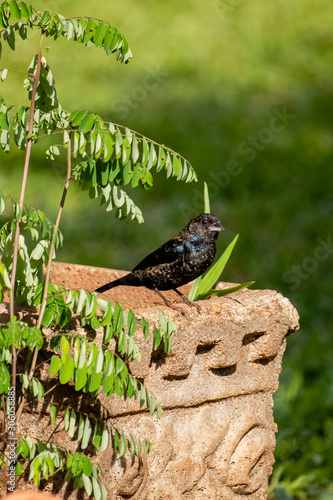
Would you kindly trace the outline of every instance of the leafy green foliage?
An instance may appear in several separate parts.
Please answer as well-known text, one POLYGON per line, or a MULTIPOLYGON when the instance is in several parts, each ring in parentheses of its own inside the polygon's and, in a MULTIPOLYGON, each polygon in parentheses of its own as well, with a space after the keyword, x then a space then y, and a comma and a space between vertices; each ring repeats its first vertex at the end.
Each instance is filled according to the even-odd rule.
MULTIPOLYGON (((30 304, 38 291, 38 287, 43 281, 43 265, 48 262, 51 241, 54 229, 54 225, 48 220, 43 212, 25 207, 21 215, 18 202, 12 201, 14 217, 3 226, 0 230, 0 249, 2 256, 3 274, 3 278, 11 274, 14 248, 14 238, 17 219, 21 216, 21 229, 19 243, 19 248, 17 270, 17 284, 15 288, 15 297, 18 303, 26 302, 30 304)), ((56 247, 62 246, 62 234, 58 231, 56 241, 56 247)), ((0 294, 5 283, 0 279, 0 294)), ((7 278, 7 288, 10 288, 10 286, 7 278)), ((2 200, 6 199, 2 192, 2 200)))
MULTIPOLYGON (((26 41, 31 30, 38 30, 41 34, 39 49, 28 67, 23 84, 31 106, 8 106, 0 96, 0 144, 4 153, 10 153, 12 144, 26 153, 20 201, 11 200, 13 215, 0 230, 0 301, 8 291, 10 299, 10 322, 0 326, 0 394, 7 394, 11 384, 15 386, 17 359, 21 361, 18 376, 22 387, 15 410, 17 422, 28 400, 29 391, 35 404, 58 386, 69 384, 72 390, 83 392, 93 399, 102 392, 110 396, 137 399, 141 410, 160 418, 163 411, 155 396, 130 373, 130 362, 141 362, 141 355, 135 338, 153 334, 153 350, 164 348, 166 355, 171 353, 171 337, 177 326, 160 311, 158 325, 151 325, 142 317, 139 323, 133 311, 126 312, 120 304, 102 301, 93 293, 71 290, 50 284, 51 261, 62 242, 59 224, 70 180, 77 181, 82 189, 88 191, 91 198, 99 197, 107 211, 114 210, 117 217, 143 222, 142 213, 122 187, 151 189, 153 183, 153 173, 165 170, 166 176, 189 182, 196 181, 196 175, 190 164, 177 153, 124 126, 104 121, 99 115, 84 110, 66 111, 59 102, 53 74, 42 52, 43 40, 48 37, 56 40, 61 36, 87 46, 93 45, 104 50, 107 55, 114 53, 117 60, 128 63, 132 55, 125 38, 114 26, 89 17, 68 19, 49 11, 40 13, 30 5, 13 0, 0 3, 0 55, 3 41, 11 50, 15 50, 17 37, 26 41), (27 208, 24 204, 25 185, 32 146, 45 136, 56 138, 46 151, 46 157, 52 161, 64 150, 67 154, 67 175, 56 223, 52 224, 41 211, 27 208), (44 381, 40 380, 38 368, 47 362, 37 364, 37 351, 43 346, 55 352, 49 362, 49 375, 57 382, 45 392, 44 381), (14 317, 14 300, 37 306, 38 314, 37 326, 32 327, 14 317), (74 335, 70 323, 74 315, 89 333, 103 330, 103 342, 95 343, 90 335, 74 335), (42 333, 47 327, 57 333, 44 338, 42 333), (46 266, 45 283, 43 272, 46 266)), ((150 442, 109 427, 107 412, 93 416, 69 406, 61 414, 56 404, 49 404, 50 425, 62 424, 69 437, 76 441, 76 454, 52 444, 47 444, 38 439, 34 441, 28 436, 19 438, 16 451, 19 457, 16 467, 17 476, 29 468, 29 479, 39 486, 42 479, 48 480, 57 471, 65 471, 65 481, 73 481, 73 489, 85 488, 86 494, 99 500, 108 497, 100 478, 103 471, 86 456, 90 444, 100 453, 112 445, 114 454, 123 458, 127 452, 132 458, 141 454, 144 446, 147 454, 150 450, 150 442)), ((0 216, 8 210, 8 196, 0 191, 0 216)), ((0 68, 0 82, 7 82, 9 68, 0 68)))
POLYGON ((207 299, 213 295, 218 296, 224 296, 250 286, 255 283, 254 281, 248 282, 221 290, 216 290, 212 288, 220 277, 229 259, 238 238, 238 234, 228 246, 222 255, 214 265, 202 276, 198 278, 192 286, 189 296, 189 300, 203 300, 207 299))
MULTIPOLYGON (((66 292, 68 297, 62 303, 62 309, 55 312, 52 318, 47 305, 45 310, 43 322, 46 314, 48 325, 55 321, 59 325, 59 317, 66 317, 65 310, 73 310, 74 314, 81 313, 81 323, 95 329, 104 327, 104 344, 100 346, 94 343, 90 343, 83 337, 75 337, 62 335, 59 339, 60 356, 55 355, 51 358, 50 369, 50 376, 58 374, 61 385, 73 380, 75 384, 75 390, 91 393, 94 397, 103 386, 103 392, 111 396, 114 392, 120 397, 124 396, 137 398, 144 390, 144 398, 140 398, 140 407, 145 403, 151 414, 157 410, 158 417, 161 413, 161 409, 154 396, 145 390, 144 386, 130 374, 127 365, 128 361, 141 361, 141 355, 133 338, 136 332, 137 322, 134 313, 130 310, 127 314, 117 302, 113 309, 110 301, 97 301, 96 294, 86 293, 82 290, 66 292), (107 347, 112 338, 116 341, 116 352, 112 353, 107 347), (97 315, 97 306, 104 308, 104 315, 101 317, 97 315), (70 354, 72 340, 74 353, 70 354)), ((175 324, 160 311, 159 316, 159 325, 153 327, 153 347, 156 351, 163 340, 165 353, 169 354, 171 350, 171 335, 176 329, 175 324)), ((144 320, 143 332, 145 336, 149 333, 149 324, 144 320)), ((58 294, 60 288, 52 286, 52 290, 58 294)))
MULTIPOLYGON (((58 354, 53 355, 50 361, 49 372, 51 377, 57 377, 61 384, 67 384, 70 380, 74 381, 76 391, 88 392, 95 398, 101 389, 110 396, 114 393, 118 396, 139 399, 141 409, 145 406, 151 415, 156 412, 157 418, 161 417, 163 411, 155 396, 130 374, 127 361, 135 360, 140 361, 141 356, 133 338, 137 334, 137 327, 142 325, 142 334, 146 338, 150 331, 148 322, 143 318, 140 325, 132 311, 127 312, 117 303, 114 308, 109 301, 97 301, 96 295, 82 291, 65 291, 60 287, 50 285, 48 292, 54 294, 48 300, 43 319, 47 318, 46 323, 60 325, 62 317, 70 317, 65 311, 71 311, 75 314, 80 314, 81 322, 96 328, 104 328, 104 342, 100 346, 80 335, 73 336, 60 331, 60 335, 51 339, 50 347, 58 348, 58 354), (114 352, 107 348, 112 338, 116 340, 116 348, 114 352), (59 297, 58 310, 53 309, 54 299, 59 297), (102 315, 98 314, 98 304, 104 311, 102 315)), ((36 444, 31 438, 19 439, 17 453, 23 459, 29 461, 29 478, 39 485, 42 478, 47 479, 53 475, 56 470, 66 470, 65 481, 74 480, 74 489, 84 487, 87 494, 106 495, 106 491, 95 466, 86 455, 80 452, 74 454, 65 450, 61 450, 53 444, 47 445, 38 439, 36 444)), ((98 452, 103 452, 112 443, 114 454, 123 457, 128 450, 132 459, 143 451, 140 438, 136 439, 132 435, 127 438, 123 432, 113 428, 112 434, 104 421, 83 414, 73 409, 66 409, 62 417, 64 428, 71 439, 75 439, 83 452, 91 443, 98 452)), ((10 386, 10 364, 12 357, 11 346, 15 346, 19 351, 27 347, 40 349, 44 342, 41 330, 18 321, 14 317, 9 323, 0 327, 0 367, 1 393, 7 393, 10 386)), ((164 340, 166 352, 171 350, 170 337, 175 329, 174 324, 159 311, 159 325, 154 327, 154 349, 164 340)), ((29 358, 23 374, 19 376, 23 387, 27 387, 38 402, 44 394, 43 383, 35 377, 29 378, 29 358)), ((57 409, 55 405, 50 405, 50 424, 55 424, 57 420, 57 409)), ((39 304, 43 285, 39 285, 35 304, 39 304)), ((25 470, 20 460, 16 468, 18 475, 25 470)), ((144 439, 146 453, 150 452, 150 442, 144 439)))
MULTIPOLYGON (((43 342, 42 332, 36 327, 32 327, 25 323, 17 320, 17 319, 14 315, 9 323, 4 324, 0 324, 0 394, 7 394, 11 384, 10 375, 10 365, 12 362, 12 345, 16 348, 19 353, 23 348, 35 349, 33 348, 41 349, 43 342)), ((43 394, 43 389, 40 382, 35 379, 33 379, 30 386, 31 391, 40 399, 43 394)))
MULTIPOLYGON (((111 442, 114 455, 124 456, 127 450, 130 452, 132 460, 136 454, 140 456, 142 450, 140 438, 136 441, 132 435, 128 440, 124 433, 115 428, 111 433, 106 423, 96 420, 93 422, 88 416, 73 410, 69 412, 66 408, 64 420, 64 430, 68 433, 69 437, 73 439, 74 435, 77 434, 76 442, 79 443, 82 450, 86 449, 91 442, 97 452, 104 452, 111 442)), ((150 443, 146 440, 146 452, 150 452, 150 443)))
MULTIPOLYGON (((71 140, 73 156, 77 161, 73 169, 73 179, 78 181, 82 189, 88 191, 91 198, 100 198, 101 204, 106 206, 106 211, 114 210, 116 217, 122 219, 127 218, 140 223, 144 221, 141 211, 121 186, 151 188, 153 184, 152 168, 159 172, 164 168, 167 177, 174 176, 179 180, 190 182, 196 181, 196 175, 191 165, 182 157, 167 147, 159 145, 146 137, 123 126, 104 122, 100 115, 77 110, 71 113, 63 109, 58 102, 52 73, 44 58, 42 58, 40 78, 36 93, 36 109, 34 113, 32 138, 35 143, 44 135, 54 134, 62 139, 61 144, 50 146, 46 152, 47 159, 53 160, 60 152, 60 148, 67 148, 71 140)), ((0 140, 3 151, 10 152, 10 130, 12 130, 14 142, 18 148, 25 149, 29 135, 29 124, 27 118, 29 108, 21 106, 16 113, 12 113, 12 107, 8 107, 0 97, 0 140)), ((34 56, 28 70, 29 75, 24 84, 31 98, 34 76, 37 70, 38 56, 34 56)))
POLYGON ((81 18, 67 19, 59 14, 48 11, 41 13, 35 10, 32 6, 25 3, 12 0, 10 3, 4 2, 0 5, 0 33, 3 32, 3 38, 11 49, 15 50, 16 33, 23 40, 27 40, 28 29, 40 29, 46 37, 51 37, 55 40, 61 36, 69 40, 89 46, 94 45, 99 48, 102 46, 108 56, 114 52, 118 61, 127 63, 131 60, 132 54, 125 37, 114 27, 108 23, 90 18, 81 18), (19 21, 11 24, 12 20, 19 21))
POLYGON ((16 467, 17 475, 24 471, 23 466, 20 460, 30 459, 30 469, 29 480, 33 480, 36 485, 39 486, 42 478, 48 480, 55 472, 61 470, 66 471, 65 480, 68 481, 74 480, 73 488, 76 489, 84 487, 89 497, 93 492, 94 498, 107 499, 107 494, 106 490, 99 476, 103 475, 101 469, 95 466, 87 456, 78 452, 74 453, 67 450, 61 450, 59 447, 52 443, 48 445, 38 439, 36 444, 32 441, 30 437, 26 436, 25 438, 20 438, 16 450, 19 460, 16 467))
MULTIPOLYGON (((50 68, 47 63, 45 58, 42 56, 38 84, 36 89, 35 102, 35 109, 44 111, 47 114, 42 116, 46 122, 49 111, 59 107, 54 78, 50 68)), ((27 70, 28 76, 24 81, 24 86, 29 94, 29 100, 31 101, 33 85, 36 77, 38 62, 38 56, 35 54, 27 70)), ((17 120, 22 122, 22 127, 25 127, 25 121, 19 120, 19 115, 17 120)), ((25 109, 24 111, 24 119, 25 117, 25 109)), ((22 108, 20 108, 19 114, 22 108)))
MULTIPOLYGON (((66 148, 71 140, 72 144, 73 157, 78 160, 73 169, 73 178, 79 182, 83 190, 88 190, 91 198, 100 197, 101 204, 105 204, 107 211, 115 210, 116 217, 143 222, 143 217, 140 209, 120 186, 129 185, 133 188, 141 186, 148 190, 153 184, 152 167, 158 172, 165 169, 167 177, 173 176, 186 182, 196 181, 196 175, 190 164, 178 154, 166 147, 158 144, 140 134, 120 125, 104 122, 99 115, 82 110, 68 111, 64 110, 58 101, 53 75, 45 57, 41 57, 39 79, 37 84, 32 136, 29 131, 29 107, 21 107, 16 111, 0 98, 0 141, 3 151, 10 152, 10 131, 12 131, 15 144, 20 149, 26 149, 27 140, 31 137, 35 143, 43 135, 56 134, 62 138, 60 144, 50 146, 46 153, 47 157, 52 160, 60 153, 59 145, 66 148)), ((9 6, 5 1, 0 7, 0 25, 4 30, 4 37, 14 51, 16 30, 25 39, 27 34, 26 27, 33 29, 40 29, 45 36, 51 36, 57 39, 60 35, 86 45, 94 44, 98 47, 103 47, 107 54, 115 52, 117 59, 126 62, 130 61, 131 53, 126 40, 117 29, 103 22, 88 18, 65 19, 60 15, 46 11, 42 14, 33 10, 31 6, 13 1, 9 6), (10 20, 19 16, 27 19, 25 25, 20 21, 11 25, 10 20)), ((38 65, 38 55, 35 55, 28 68, 28 74, 23 83, 31 98, 38 65)), ((1 75, 2 80, 6 80, 8 69, 3 69, 1 75)))
MULTIPOLYGON (((130 341, 136 333, 137 323, 134 313, 130 310, 127 314, 119 304, 113 308, 110 302, 101 301, 105 310, 96 328, 103 326, 105 344, 99 347, 82 336, 62 335, 58 338, 59 354, 51 358, 49 372, 51 377, 58 376, 60 384, 66 384, 71 380, 75 381, 75 391, 89 392, 95 398, 102 386, 103 392, 111 396, 114 392, 120 397, 132 397, 140 399, 140 407, 145 406, 151 415, 156 411, 158 419, 162 413, 162 408, 151 393, 128 372, 127 361, 140 358, 139 352, 130 341), (117 347, 114 353, 106 348, 112 337, 117 340, 117 347), (127 338, 123 346, 121 338, 127 338)), ((67 469, 65 480, 74 480, 74 489, 84 487, 87 494, 106 495, 106 489, 100 481, 97 469, 87 456, 78 452, 74 454, 61 450, 52 443, 49 447, 38 439, 37 445, 28 437, 19 441, 17 452, 23 459, 30 458, 30 477, 38 486, 42 478, 46 479, 54 474, 55 469, 67 469)), ((111 435, 108 427, 103 421, 95 420, 72 409, 66 409, 63 417, 64 429, 73 440, 76 435, 76 441, 84 451, 91 442, 96 451, 103 452, 111 443, 111 435)), ((43 343, 40 330, 33 328, 28 328, 20 323, 14 321, 3 329, 3 346, 8 350, 3 350, 2 357, 6 357, 10 360, 11 355, 10 346, 15 345, 19 348, 36 345, 40 348, 43 343), (22 330, 22 335, 17 334, 22 330)), ((95 294, 86 294, 82 291, 67 292, 66 300, 62 304, 63 309, 71 307, 75 313, 80 313, 87 323, 93 323, 93 319, 97 317, 97 302, 95 294)), ((114 429, 112 443, 114 454, 123 457, 128 450, 132 459, 136 454, 140 455, 142 451, 141 440, 131 436, 127 439, 124 433, 114 429)), ((166 344, 166 348, 170 349, 170 337, 176 326, 159 312, 159 327, 154 327, 154 342, 157 348, 163 337, 166 344)), ((30 384, 33 395, 39 400, 44 394, 43 384, 33 377, 30 384)), ((53 425, 57 417, 56 406, 50 405, 50 420, 53 425)), ((142 333, 146 336, 149 326, 145 319, 142 333)), ((146 454, 150 451, 150 442, 145 440, 146 454)), ((23 383, 29 383, 27 372, 22 377, 23 383)), ((7 391, 9 387, 9 371, 6 365, 7 371, 7 391)), ((17 465, 18 474, 23 471, 22 465, 17 465)), ((52 286, 53 293, 61 288, 52 286)))

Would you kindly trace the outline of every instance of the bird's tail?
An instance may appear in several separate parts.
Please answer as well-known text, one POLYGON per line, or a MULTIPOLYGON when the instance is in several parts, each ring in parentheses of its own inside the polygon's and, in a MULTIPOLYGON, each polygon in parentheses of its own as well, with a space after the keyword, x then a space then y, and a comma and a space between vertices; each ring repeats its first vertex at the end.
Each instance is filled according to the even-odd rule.
POLYGON ((104 285, 100 287, 95 290, 96 293, 102 293, 112 288, 122 285, 132 285, 134 284, 131 273, 123 277, 115 280, 104 285))

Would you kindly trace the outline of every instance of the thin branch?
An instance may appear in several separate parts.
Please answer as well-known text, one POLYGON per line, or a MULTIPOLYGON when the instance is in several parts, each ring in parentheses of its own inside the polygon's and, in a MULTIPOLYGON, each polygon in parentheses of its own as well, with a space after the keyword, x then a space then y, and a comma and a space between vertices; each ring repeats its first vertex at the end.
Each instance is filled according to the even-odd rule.
POLYGON ((70 139, 68 143, 67 162, 67 176, 57 216, 56 222, 54 228, 50 249, 45 281, 42 301, 37 324, 37 328, 40 328, 42 320, 46 305, 48 293, 48 288, 53 257, 55 248, 55 244, 60 222, 61 217, 63 209, 71 178, 71 142, 70 139))
MULTIPOLYGON (((17 265, 19 240, 21 219, 23 210, 26 186, 32 145, 33 140, 31 136, 27 141, 26 153, 25 158, 19 204, 20 206, 20 215, 16 223, 15 235, 14 239, 13 258, 11 280, 10 309, 10 317, 14 317, 14 294, 17 265)), ((39 45, 36 74, 34 77, 34 81, 31 98, 31 110, 29 120, 29 125, 28 134, 32 134, 33 130, 33 122, 37 87, 39 82, 40 76, 42 52, 41 47, 44 36, 42 33, 39 45)))
POLYGON ((60 383, 59 381, 57 382, 49 389, 44 393, 43 397, 45 398, 45 396, 51 392, 57 387, 61 384, 60 383))
MULTIPOLYGON (((180 154, 172 149, 153 140, 142 134, 127 127, 123 125, 112 122, 106 122, 102 121, 103 124, 111 123, 116 127, 125 129, 126 128, 140 141, 146 140, 146 141, 164 149, 169 152, 176 155, 178 157, 183 160, 194 170, 192 165, 180 154)), ((72 132, 81 132, 85 134, 91 132, 97 131, 99 133, 111 133, 110 129, 102 129, 98 130, 94 129, 86 130, 84 131, 77 128, 75 129, 64 129, 66 128, 53 132, 49 134, 42 134, 37 136, 36 138, 39 139, 50 136, 54 135, 61 134, 65 131, 69 133, 72 132)), ((125 138, 128 137, 133 137, 121 132, 120 135, 125 138)), ((114 136, 117 134, 111 134, 114 136)))
MULTIPOLYGON (((25 193, 31 153, 32 141, 31 137, 27 142, 26 152, 23 173, 20 197, 19 203, 20 207, 20 213, 16 224, 13 251, 13 256, 11 280, 10 305, 10 318, 13 318, 14 314, 14 307, 15 283, 17 267, 20 231, 20 227, 24 203, 25 193)), ((37 68, 33 86, 31 100, 31 111, 29 123, 29 134, 32 134, 33 128, 33 116, 35 105, 37 87, 39 82, 41 65, 41 55, 42 51, 41 48, 44 35, 42 33, 40 40, 38 54, 37 68)), ((16 348, 13 344, 12 349, 12 365, 11 384, 16 392, 16 365, 17 355, 16 348)))
MULTIPOLYGON (((50 247, 49 256, 46 274, 42 301, 36 328, 41 328, 42 321, 48 297, 48 288, 53 257, 58 230, 63 209, 71 178, 71 142, 70 139, 68 143, 67 166, 67 176, 58 212, 55 224, 50 247)), ((32 379, 36 365, 38 353, 38 348, 36 347, 34 351, 29 373, 28 378, 30 383, 32 379)), ((23 397, 16 414, 16 420, 18 423, 26 401, 26 390, 23 397)))
POLYGON ((31 73, 24 71, 8 68, 0 68, 0 72, 1 71, 5 69, 10 72, 18 73, 20 74, 24 74, 33 78, 34 78, 35 75, 31 73))

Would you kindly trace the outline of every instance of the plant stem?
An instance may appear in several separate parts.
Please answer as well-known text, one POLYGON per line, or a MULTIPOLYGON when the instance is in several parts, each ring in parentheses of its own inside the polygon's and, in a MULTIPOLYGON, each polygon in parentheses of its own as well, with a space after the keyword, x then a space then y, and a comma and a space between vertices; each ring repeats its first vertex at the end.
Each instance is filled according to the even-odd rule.
POLYGON ((33 140, 31 136, 33 131, 33 122, 35 109, 36 93, 40 77, 41 62, 42 54, 42 43, 44 36, 42 33, 39 45, 36 72, 34 76, 34 82, 32 90, 29 123, 27 144, 25 158, 19 203, 20 207, 20 214, 16 223, 13 253, 13 258, 11 278, 10 308, 10 317, 14 317, 14 294, 17 265, 20 230, 21 219, 23 210, 26 186, 32 145, 33 140))
POLYGON ((48 296, 48 288, 53 257, 55 248, 55 244, 60 222, 61 217, 63 209, 71 178, 71 143, 70 138, 68 143, 67 158, 67 174, 66 181, 63 192, 54 228, 50 249, 48 263, 46 271, 45 281, 44 286, 43 296, 37 324, 37 328, 41 327, 42 320, 46 305, 48 296))
MULTIPOLYGON (((33 131, 33 124, 37 87, 39 82, 41 65, 42 51, 42 43, 44 36, 43 32, 39 43, 36 73, 34 76, 34 82, 31 97, 31 102, 28 133, 30 134, 27 143, 25 158, 19 203, 20 211, 16 224, 13 251, 13 257, 11 279, 10 302, 10 318, 13 318, 14 314, 14 301, 15 283, 17 267, 18 254, 20 230, 21 221, 24 203, 25 193, 31 153, 32 141, 32 137, 30 137, 33 131)), ((11 384, 16 392, 16 366, 17 354, 15 346, 12 346, 12 365, 11 384)))
POLYGON ((60 385, 60 384, 59 380, 58 382, 54 384, 51 388, 46 391, 43 396, 45 399, 45 396, 51 392, 60 385))
MULTIPOLYGON (((67 176, 55 224, 50 247, 48 262, 46 272, 43 295, 41 306, 37 323, 37 328, 41 328, 42 321, 48 297, 48 288, 55 246, 56 239, 63 209, 71 178, 71 142, 70 139, 68 143, 67 160, 67 176)), ((34 351, 33 357, 28 377, 30 382, 33 376, 37 360, 38 352, 37 346, 34 351)), ((16 422, 18 422, 24 406, 25 404, 26 398, 25 393, 16 413, 16 422)))

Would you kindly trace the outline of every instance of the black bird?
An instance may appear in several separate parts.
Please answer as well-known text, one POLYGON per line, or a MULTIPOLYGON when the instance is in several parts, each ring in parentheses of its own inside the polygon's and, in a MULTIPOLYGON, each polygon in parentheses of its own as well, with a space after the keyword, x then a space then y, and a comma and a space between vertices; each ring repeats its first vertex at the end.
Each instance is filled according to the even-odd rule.
POLYGON ((165 302, 169 307, 176 308, 162 295, 161 290, 173 290, 177 293, 189 304, 197 306, 186 298, 177 288, 190 282, 198 277, 206 271, 213 261, 216 253, 216 240, 220 231, 224 229, 216 215, 204 213, 192 218, 180 233, 172 238, 146 257, 128 274, 121 278, 117 279, 98 288, 94 292, 101 293, 118 286, 144 286, 155 291, 165 302))

